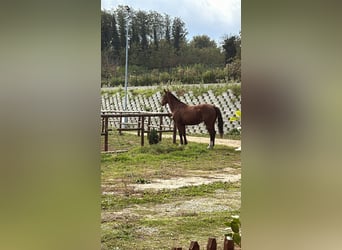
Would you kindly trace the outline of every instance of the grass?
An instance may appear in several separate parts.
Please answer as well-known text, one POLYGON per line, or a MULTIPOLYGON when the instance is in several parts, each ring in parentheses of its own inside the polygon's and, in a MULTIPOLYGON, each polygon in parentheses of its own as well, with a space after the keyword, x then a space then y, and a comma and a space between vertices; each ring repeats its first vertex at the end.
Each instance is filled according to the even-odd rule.
MULTIPOLYGON (((185 85, 177 83, 165 86, 161 84, 155 86, 151 88, 130 89, 129 91, 133 96, 140 95, 144 96, 144 97, 148 98, 152 96, 158 92, 162 92, 164 88, 168 88, 172 91, 176 92, 180 96, 188 92, 192 91, 193 95, 197 97, 202 95, 210 90, 217 96, 221 95, 229 90, 231 90, 238 99, 241 95, 241 84, 232 84, 228 83, 224 84, 215 84, 209 85, 211 84, 202 85, 204 84, 194 85, 185 85)), ((123 90, 122 86, 107 90, 101 90, 101 95, 106 93, 109 95, 113 95, 117 93, 121 95, 123 94, 123 90)))
POLYGON ((207 196, 214 193, 217 190, 239 190, 239 185, 235 184, 231 184, 226 182, 215 182, 213 183, 204 185, 183 187, 177 189, 171 190, 166 189, 155 191, 146 191, 137 193, 130 195, 115 195, 117 196, 109 195, 102 195, 102 199, 101 206, 102 210, 106 210, 117 211, 126 207, 129 207, 136 204, 145 204, 149 205, 154 204, 162 204, 168 202, 178 201, 182 200, 186 200, 190 197, 194 197, 207 196))
POLYGON ((187 146, 174 145, 171 139, 164 139, 160 144, 140 146, 140 137, 135 134, 125 133, 120 135, 114 130, 109 137, 109 145, 111 150, 128 150, 123 153, 101 154, 101 170, 102 192, 101 207, 102 211, 101 236, 101 249, 105 250, 110 249, 169 249, 176 247, 188 248, 192 240, 198 241, 201 247, 205 247, 209 237, 216 237, 220 246, 223 239, 225 224, 231 214, 239 214, 239 210, 234 210, 234 206, 228 205, 233 201, 225 197, 240 192, 240 183, 232 183, 219 181, 206 184, 182 187, 174 189, 156 189, 134 190, 131 184, 138 184, 143 185, 151 182, 155 179, 168 179, 177 177, 192 176, 196 173, 202 173, 221 172, 228 168, 237 173, 241 173, 240 153, 231 148, 218 145, 212 150, 207 150, 207 145, 190 142, 187 146), (233 210, 221 209, 211 210, 200 210, 197 206, 212 208, 215 204, 219 206, 230 206, 233 210), (190 204, 192 209, 186 209, 184 204, 190 204), (211 199, 216 203, 210 203, 211 199))
POLYGON ((117 154, 104 154, 101 161, 102 165, 102 182, 108 182, 108 179, 118 178, 125 179, 131 179, 130 183, 134 183, 134 178, 148 179, 152 177, 157 178, 167 178, 173 176, 177 176, 177 173, 187 170, 194 170, 201 166, 201 170, 216 170, 228 167, 239 167, 238 163, 241 155, 237 154, 234 149, 218 145, 215 146, 215 150, 207 150, 207 145, 194 143, 190 142, 187 146, 179 146, 172 143, 171 139, 164 139, 160 144, 146 145, 140 148, 140 137, 133 134, 123 134, 121 136, 114 132, 109 138, 110 147, 121 150, 125 148, 129 152, 117 154))
POLYGON ((169 249, 173 247, 189 247, 191 241, 198 241, 202 249, 206 245, 208 237, 215 237, 218 241, 218 250, 222 243, 218 240, 225 232, 222 221, 228 221, 230 214, 238 214, 238 212, 234 211, 230 213, 225 212, 203 213, 196 213, 171 217, 161 217, 145 218, 137 221, 129 220, 121 220, 103 225, 102 249, 115 249, 116 246, 119 249, 154 249, 158 250, 169 249))

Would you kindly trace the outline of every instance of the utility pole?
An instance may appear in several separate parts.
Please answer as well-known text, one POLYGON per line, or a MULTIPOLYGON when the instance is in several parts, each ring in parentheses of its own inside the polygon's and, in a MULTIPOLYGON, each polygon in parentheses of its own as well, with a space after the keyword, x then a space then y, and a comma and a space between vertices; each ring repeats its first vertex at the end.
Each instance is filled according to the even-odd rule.
MULTIPOLYGON (((127 11, 126 29, 126 47, 125 54, 126 52, 125 70, 125 89, 124 106, 124 111, 127 111, 127 98, 128 76, 128 32, 129 24, 130 10, 129 6, 125 6, 125 7, 127 11)), ((127 121, 127 117, 124 117, 124 121, 122 122, 126 123, 127 121)))

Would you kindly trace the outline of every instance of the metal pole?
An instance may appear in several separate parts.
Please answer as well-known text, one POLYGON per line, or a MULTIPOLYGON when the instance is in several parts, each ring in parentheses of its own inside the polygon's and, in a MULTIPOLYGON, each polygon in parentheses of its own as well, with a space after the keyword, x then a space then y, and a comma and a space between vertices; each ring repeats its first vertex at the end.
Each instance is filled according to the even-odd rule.
MULTIPOLYGON (((126 23, 126 54, 125 71, 125 90, 124 107, 124 111, 128 110, 127 109, 127 94, 128 76, 128 30, 129 24, 128 26, 129 21, 129 17, 130 9, 127 5, 126 8, 126 9, 128 13, 126 23)), ((127 121, 127 117, 125 117, 123 121, 125 124, 127 121)))

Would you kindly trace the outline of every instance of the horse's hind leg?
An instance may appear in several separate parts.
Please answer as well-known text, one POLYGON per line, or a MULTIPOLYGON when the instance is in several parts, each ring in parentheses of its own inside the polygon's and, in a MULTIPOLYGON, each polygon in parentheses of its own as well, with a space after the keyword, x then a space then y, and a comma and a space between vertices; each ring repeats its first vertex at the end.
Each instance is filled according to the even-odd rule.
POLYGON ((215 136, 216 132, 215 131, 211 131, 209 132, 210 136, 210 145, 209 143, 208 149, 212 149, 214 147, 215 143, 215 136))
POLYGON ((185 125, 181 125, 179 126, 178 127, 178 128, 180 139, 181 144, 183 144, 183 137, 184 139, 184 143, 186 146, 187 142, 185 131, 185 125))
POLYGON ((214 124, 213 126, 210 126, 206 125, 208 131, 210 136, 210 143, 208 147, 208 149, 212 149, 214 146, 215 142, 215 138, 216 132, 214 128, 214 124))
POLYGON ((183 145, 183 141, 182 130, 181 125, 177 125, 179 136, 180 140, 180 144, 183 145))
POLYGON ((181 131, 182 130, 178 129, 180 141, 181 146, 183 143, 183 138, 181 132, 181 131))

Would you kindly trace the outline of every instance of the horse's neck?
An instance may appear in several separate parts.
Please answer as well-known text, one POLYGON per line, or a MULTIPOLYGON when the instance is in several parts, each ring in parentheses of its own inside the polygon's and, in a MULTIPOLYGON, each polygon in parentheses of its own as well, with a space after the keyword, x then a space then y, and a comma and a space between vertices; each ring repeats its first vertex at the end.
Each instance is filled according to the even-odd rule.
POLYGON ((173 100, 169 102, 169 105, 172 112, 173 112, 178 109, 184 107, 185 107, 188 105, 182 102, 174 96, 171 97, 173 100))

